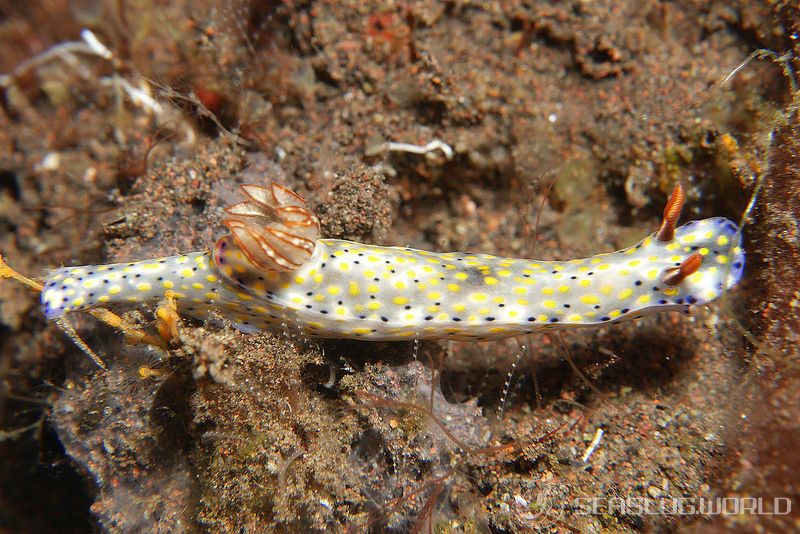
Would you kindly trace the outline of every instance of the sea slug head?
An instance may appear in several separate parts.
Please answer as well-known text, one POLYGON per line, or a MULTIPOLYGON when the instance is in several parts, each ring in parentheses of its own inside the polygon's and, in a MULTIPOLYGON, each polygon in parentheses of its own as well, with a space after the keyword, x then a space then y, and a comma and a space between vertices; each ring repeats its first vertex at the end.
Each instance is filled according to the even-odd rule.
POLYGON ((681 258, 680 264, 664 270, 661 277, 663 283, 667 286, 679 289, 681 294, 686 294, 690 304, 700 304, 710 301, 735 285, 741 279, 745 261, 745 256, 741 243, 741 231, 736 224, 726 218, 716 217, 697 221, 691 221, 676 229, 673 239, 666 243, 655 241, 671 259, 681 258))

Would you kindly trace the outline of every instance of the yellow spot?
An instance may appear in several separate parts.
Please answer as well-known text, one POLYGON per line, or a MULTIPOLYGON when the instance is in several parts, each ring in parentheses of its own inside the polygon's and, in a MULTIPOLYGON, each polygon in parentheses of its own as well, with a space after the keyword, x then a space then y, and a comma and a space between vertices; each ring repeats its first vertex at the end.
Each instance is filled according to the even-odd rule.
POLYGON ((98 282, 96 279, 91 279, 84 282, 83 285, 84 288, 90 289, 96 286, 98 282))
POLYGON ((663 290, 664 294, 668 295, 669 296, 674 296, 678 294, 679 290, 676 288, 672 288, 668 289, 665 289, 663 290))
POLYGON ((117 286, 111 286, 113 287, 109 288, 109 294, 114 295, 115 295, 121 292, 121 287, 117 286))
POLYGON ((427 311, 433 313, 439 311, 439 306, 434 304, 435 305, 431 305, 426 308, 427 311))
POLYGON ((648 294, 644 294, 646 295, 642 295, 635 300, 636 304, 642 305, 646 304, 651 300, 651 296, 648 294))
POLYGON ((192 287, 196 289, 202 289, 205 287, 200 283, 196 282, 192 284, 192 287))
POLYGON ((605 284, 600 286, 599 290, 601 294, 606 295, 610 295, 613 291, 613 286, 609 284, 605 284))
POLYGON ((555 308, 557 304, 556 303, 555 301, 548 299, 543 302, 543 305, 547 308, 555 308))
POLYGON ((568 287, 570 286, 562 285, 558 287, 558 291, 561 293, 565 293, 569 292, 570 288, 568 287))
POLYGON ((607 315, 612 318, 616 318, 622 315, 620 310, 613 310, 607 315))
POLYGON ((427 265, 423 266, 422 267, 423 272, 428 273, 434 272, 434 269, 431 267, 427 265))
POLYGON ((650 269, 645 273, 647 278, 651 280, 653 280, 658 276, 659 270, 657 269, 650 269))
POLYGON ((380 303, 375 301, 372 301, 367 304, 367 308, 371 310, 375 310, 379 309, 381 305, 380 303))
POLYGON ((581 286, 584 287, 588 287, 591 285, 591 281, 588 279, 584 279, 579 282, 580 287, 581 286))
POLYGON ((162 286, 166 289, 171 289, 174 287, 174 283, 171 281, 167 280, 162 282, 162 286))
POLYGON ((213 283, 218 281, 217 277, 213 275, 209 275, 206 277, 207 281, 213 283))
POLYGON ((631 271, 627 269, 621 269, 620 268, 619 273, 621 276, 625 276, 629 275, 631 271))
POLYGON ((372 278, 375 276, 375 272, 372 270, 365 270, 363 273, 366 278, 372 278))
POLYGON ((494 327, 490 329, 490 333, 504 333, 508 331, 507 328, 503 327, 494 327))
POLYGON ((625 288, 618 293, 617 298, 621 300, 624 300, 632 296, 633 292, 634 291, 630 288, 625 288))
POLYGON ((699 249, 699 253, 704 256, 708 254, 710 252, 708 248, 704 247, 699 249))
POLYGON ((399 281, 394 284, 396 288, 402 290, 406 288, 406 286, 405 282, 399 281))
POLYGON ((537 321, 541 322, 545 322, 548 318, 548 316, 544 314, 540 314, 537 318, 537 321))
POLYGON ((635 267, 641 264, 641 260, 630 260, 628 263, 628 265, 635 267))
POLYGON ((722 235, 718 237, 717 241, 716 241, 719 246, 723 246, 727 245, 731 242, 730 241, 728 237, 724 235, 722 235))
POLYGON ((380 261, 378 257, 372 255, 367 257, 367 261, 374 263, 380 261))
POLYGON ((323 294, 319 293, 314 296, 314 300, 318 302, 325 300, 325 296, 323 294))
POLYGON ((217 296, 216 293, 211 292, 207 292, 204 296, 207 300, 215 300, 217 296))
POLYGON ((367 292, 374 294, 378 293, 380 290, 380 288, 375 284, 369 284, 367 287, 367 292))
POLYGON ((105 295, 103 295, 98 298, 98 300, 101 302, 107 302, 110 300, 109 296, 105 295))
POLYGON ((632 248, 626 249, 623 254, 630 255, 634 253, 636 249, 633 246, 632 248))
POLYGON ((349 294, 352 296, 358 296, 360 293, 360 288, 358 284, 354 281, 351 281, 349 285, 349 294))
POLYGON ((610 268, 610 265, 606 263, 607 264, 602 264, 597 267, 598 270, 606 270, 610 268))
POLYGON ((456 284, 452 283, 446 285, 447 289, 452 292, 456 292, 460 291, 460 286, 456 284))
POLYGON ((508 313, 509 317, 516 317, 520 314, 515 310, 510 310, 508 313))
POLYGON ((466 306, 463 304, 457 304, 453 306, 453 310, 457 312, 463 312, 466 310, 466 306))
POLYGON ((529 301, 526 299, 518 299, 517 302, 520 305, 524 306, 529 304, 529 301))
POLYGON ((327 288, 327 292, 332 295, 337 295, 340 293, 341 289, 340 287, 336 285, 332 285, 327 288))
POLYGON ((594 305, 599 304, 600 300, 599 299, 596 295, 590 295, 592 294, 588 295, 585 295, 581 297, 580 296, 580 301, 585 304, 590 305, 594 305))
POLYGON ((296 276, 294 280, 296 284, 303 284, 305 281, 305 279, 301 276, 296 276))
POLYGON ((507 270, 499 270, 498 272, 497 270, 497 275, 500 276, 504 277, 512 275, 511 274, 511 272, 507 270))
POLYGON ((690 282, 695 283, 696 283, 702 280, 703 277, 703 273, 699 272, 695 272, 686 279, 690 282))
POLYGON ((578 314, 572 314, 574 315, 570 315, 567 317, 567 321, 574 322, 579 322, 583 320, 582 316, 578 314))
POLYGON ((337 315, 342 316, 346 315, 346 310, 344 307, 340 306, 335 309, 336 316, 337 315))
POLYGON ((722 264, 726 264, 728 261, 728 257, 725 255, 718 255, 716 259, 718 263, 722 264))
POLYGON ((541 292, 545 295, 553 295, 555 291, 553 290, 555 289, 551 288, 547 287, 549 288, 543 288, 541 292))
POLYGON ((528 293, 528 289, 524 287, 518 286, 513 289, 515 293, 520 295, 524 295, 528 293))
POLYGON ((487 300, 487 296, 485 294, 481 293, 475 293, 471 295, 471 299, 478 302, 487 300))
POLYGON ((324 279, 324 276, 321 274, 317 274, 313 276, 313 278, 314 282, 318 284, 322 283, 324 279))
POLYGON ((697 237, 696 234, 691 234, 684 236, 681 240, 681 242, 686 243, 691 243, 695 241, 697 237))
POLYGON ((253 297, 245 293, 239 292, 237 292, 236 295, 239 299, 244 301, 248 301, 252 300, 253 297))
POLYGON ((602 260, 599 258, 594 258, 590 260, 591 265, 592 264, 597 264, 601 263, 602 260))
POLYGON ((297 297, 297 296, 291 299, 292 302, 295 303, 299 304, 303 302, 303 300, 301 297, 297 297))
POLYGON ((438 300, 441 298, 441 294, 437 292, 431 292, 426 295, 426 297, 429 299, 434 300, 438 300))
POLYGON ((665 249, 670 252, 673 252, 679 248, 681 246, 677 243, 674 242, 667 245, 666 245, 665 249))
POLYGON ((84 302, 84 299, 79 297, 73 301, 73 305, 77 307, 81 306, 84 302))
POLYGON ((499 282, 498 281, 496 278, 492 277, 486 277, 485 276, 484 281, 487 285, 495 285, 499 282))
POLYGON ((408 298, 400 296, 396 297, 395 296, 392 300, 394 304, 400 305, 404 305, 408 303, 408 298))
POLYGON ((355 334, 362 334, 362 335, 371 333, 371 329, 369 328, 361 327, 357 327, 352 329, 352 333, 355 334))
POLYGON ((340 263, 339 264, 339 269, 343 271, 349 271, 350 269, 350 265, 347 263, 342 262, 340 263))

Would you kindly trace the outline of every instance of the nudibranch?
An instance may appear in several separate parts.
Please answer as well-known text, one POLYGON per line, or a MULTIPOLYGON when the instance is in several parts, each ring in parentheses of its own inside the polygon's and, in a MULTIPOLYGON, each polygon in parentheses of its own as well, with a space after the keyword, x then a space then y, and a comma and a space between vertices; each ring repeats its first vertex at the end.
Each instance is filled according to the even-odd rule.
POLYGON ((319 220, 307 207, 303 198, 274 182, 266 186, 242 185, 245 201, 227 208, 228 218, 223 221, 230 232, 219 239, 211 250, 137 262, 60 268, 47 275, 41 297, 47 318, 56 319, 69 312, 126 303, 143 303, 162 299, 168 291, 177 299, 180 313, 204 320, 212 311, 228 318, 243 331, 293 328, 312 336, 371 340, 436 339, 479 340, 497 339, 545 329, 604 325, 667 310, 682 310, 711 301, 738 282, 745 264, 738 225, 722 217, 693 221, 676 228, 685 194, 677 185, 664 212, 661 228, 635 245, 619 251, 566 262, 506 258, 467 252, 434 253, 410 248, 377 246, 342 240, 320 238, 319 220))

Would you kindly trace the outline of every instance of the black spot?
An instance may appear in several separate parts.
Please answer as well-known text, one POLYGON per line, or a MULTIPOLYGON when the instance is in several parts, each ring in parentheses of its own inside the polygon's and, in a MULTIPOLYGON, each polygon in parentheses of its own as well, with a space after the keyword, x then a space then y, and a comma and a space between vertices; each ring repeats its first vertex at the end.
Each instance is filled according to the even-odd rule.
POLYGON ((310 291, 305 294, 308 296, 312 296, 313 294, 313 292, 310 292, 310 291))
POLYGON ((571 306, 570 304, 564 304, 563 307, 568 309, 572 307, 571 306))
POLYGON ((310 305, 306 305, 307 310, 308 309, 312 309, 312 306, 310 305))
POLYGON ((675 301, 678 304, 683 304, 683 298, 680 298, 675 301))
POLYGON ((495 317, 486 317, 485 321, 495 321, 495 317))
POLYGON ((736 269, 740 269, 742 266, 741 262, 738 261, 733 263, 733 267, 736 269))
POLYGON ((551 274, 557 274, 558 272, 557 270, 553 270, 552 272, 551 270, 551 274))
POLYGON ((558 322, 558 318, 554 317, 551 317, 553 318, 550 318, 549 322, 554 323, 558 322))
POLYGON ((396 270, 392 269, 389 271, 394 274, 395 272, 396 274, 396 270))
POLYGON ((385 261, 386 264, 390 264, 391 262, 388 260, 385 261))
POLYGON ((570 279, 573 280, 577 279, 577 276, 571 276, 570 279))
POLYGON ((528 317, 527 320, 529 322, 535 322, 535 317, 528 317))
POLYGON ((346 248, 342 250, 347 253, 348 252, 350 251, 346 248))
POLYGON ((163 277, 158 277, 157 280, 159 281, 163 281, 163 277))
POLYGON ((611 317, 605 316, 601 318, 601 321, 609 321, 611 317))
POLYGON ((621 310, 621 313, 624 314, 628 313, 630 310, 629 308, 625 308, 621 310))
POLYGON ((594 309, 600 309, 600 305, 596 305, 595 304, 594 309))
POLYGON ((595 273, 591 271, 587 273, 587 276, 591 276, 595 273))
POLYGON ((343 303, 344 302, 340 300, 336 303, 339 305, 342 305, 343 303))
POLYGON ((411 306, 409 305, 407 305, 404 307, 406 310, 410 310, 411 308, 411 306))
POLYGON ((358 253, 357 256, 362 257, 363 257, 364 254, 362 253, 358 253))
POLYGON ((655 286, 651 289, 655 292, 661 291, 659 290, 661 289, 657 286, 655 286))
POLYGON ((140 272, 139 274, 138 272, 135 276, 135 278, 140 278, 141 276, 140 272))
POLYGON ((91 298, 95 296, 95 294, 96 293, 90 292, 88 296, 91 298))
POLYGON ((505 307, 505 304, 501 304, 503 303, 499 304, 498 303, 498 307, 502 308, 505 307))
POLYGON ((115 267, 112 266, 108 268, 108 271, 111 271, 115 270, 115 267))
POLYGON ((638 280, 634 282, 636 286, 640 286, 642 285, 642 281, 638 280))
POLYGON ((457 317, 452 317, 452 320, 456 322, 462 321, 461 320, 461 318, 457 317))
POLYGON ((192 271, 196 272, 198 270, 198 266, 197 268, 196 266, 192 268, 192 271))
POLYGON ((692 251, 695 251, 699 249, 699 247, 697 246, 693 246, 689 249, 692 251))
POLYGON ((680 262, 677 262, 673 265, 678 266, 682 265, 681 264, 680 262))
POLYGON ((353 263, 355 264, 359 264, 361 263, 357 260, 354 260, 353 263))
POLYGON ((659 304, 664 305, 668 303, 668 301, 664 299, 660 299, 662 300, 659 300, 659 304))
POLYGON ((414 279, 413 282, 415 283, 419 283, 419 280, 418 279, 414 279))
POLYGON ((383 316, 381 316, 381 320, 384 322, 388 322, 390 320, 387 317, 383 316))
POLYGON ((326 266, 326 262, 325 262, 321 263, 320 269, 321 268, 325 268, 326 266))
POLYGON ((697 299, 693 296, 688 296, 686 299, 687 303, 690 304, 695 304, 697 303, 697 299))
POLYGON ((370 295, 370 297, 369 298, 374 300, 375 298, 376 300, 376 296, 374 295, 370 295))
POLYGON ((105 279, 103 281, 104 284, 109 284, 109 280, 105 279))
POLYGON ((129 276, 126 274, 125 274, 120 278, 125 279, 129 276))
POLYGON ((433 319, 433 316, 429 315, 425 316, 424 319, 425 321, 429 321, 433 319))
POLYGON ((160 264, 165 264, 166 262, 166 260, 162 260, 164 259, 160 260, 157 262, 160 264))

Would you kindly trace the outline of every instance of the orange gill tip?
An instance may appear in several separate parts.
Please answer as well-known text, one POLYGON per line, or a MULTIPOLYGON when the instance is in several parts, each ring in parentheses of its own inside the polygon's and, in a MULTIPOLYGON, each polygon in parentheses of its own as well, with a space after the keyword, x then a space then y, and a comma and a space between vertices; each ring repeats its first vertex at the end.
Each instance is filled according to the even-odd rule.
POLYGON ((695 252, 686 258, 679 267, 672 268, 666 270, 662 278, 663 282, 669 286, 677 286, 687 278, 698 271, 703 261, 703 257, 699 252, 695 252))
POLYGON ((681 185, 677 182, 667 202, 663 213, 663 217, 661 225, 656 234, 656 239, 661 242, 667 242, 673 240, 675 228, 685 201, 685 191, 681 185))

